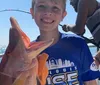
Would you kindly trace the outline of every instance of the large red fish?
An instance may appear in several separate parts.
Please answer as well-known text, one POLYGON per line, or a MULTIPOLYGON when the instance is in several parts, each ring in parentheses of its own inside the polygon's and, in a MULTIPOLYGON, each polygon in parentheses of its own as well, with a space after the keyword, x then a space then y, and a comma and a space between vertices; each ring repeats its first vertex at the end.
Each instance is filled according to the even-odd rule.
POLYGON ((10 19, 12 27, 10 28, 9 37, 9 43, 7 48, 3 56, 3 58, 0 64, 0 85, 37 85, 41 84, 39 85, 44 85, 46 81, 46 78, 48 74, 48 70, 45 65, 46 63, 46 61, 48 57, 48 55, 44 53, 42 54, 40 54, 42 51, 52 44, 53 40, 47 41, 35 42, 31 43, 29 38, 27 36, 20 28, 16 20, 12 17, 10 19))

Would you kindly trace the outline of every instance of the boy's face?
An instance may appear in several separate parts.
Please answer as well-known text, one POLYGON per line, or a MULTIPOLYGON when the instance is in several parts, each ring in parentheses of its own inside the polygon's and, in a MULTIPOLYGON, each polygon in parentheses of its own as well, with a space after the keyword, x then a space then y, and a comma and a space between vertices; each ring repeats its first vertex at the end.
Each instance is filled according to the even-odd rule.
POLYGON ((76 12, 77 12, 78 1, 80 0, 70 0, 70 6, 71 4, 76 12))
POLYGON ((57 28, 59 23, 60 23, 61 19, 62 21, 64 17, 65 17, 66 13, 64 10, 64 5, 62 0, 35 0, 34 9, 32 7, 31 12, 31 13, 36 23, 40 29, 41 30, 46 30, 44 31, 48 30, 46 31, 51 30, 57 28))

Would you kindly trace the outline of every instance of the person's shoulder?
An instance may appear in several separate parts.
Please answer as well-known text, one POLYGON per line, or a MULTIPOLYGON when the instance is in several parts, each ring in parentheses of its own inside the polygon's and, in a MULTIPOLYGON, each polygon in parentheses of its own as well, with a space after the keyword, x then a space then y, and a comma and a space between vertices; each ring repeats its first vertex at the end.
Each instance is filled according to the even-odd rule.
POLYGON ((74 43, 86 43, 85 39, 82 37, 76 34, 72 33, 73 34, 62 33, 62 35, 61 39, 65 41, 68 41, 74 43))
POLYGON ((65 42, 69 42, 71 44, 78 46, 82 46, 87 44, 84 38, 76 34, 64 34, 63 32, 61 40, 63 40, 65 42))
POLYGON ((84 38, 76 34, 72 33, 68 34, 70 33, 62 33, 62 40, 63 38, 66 39, 73 39, 84 40, 84 38))

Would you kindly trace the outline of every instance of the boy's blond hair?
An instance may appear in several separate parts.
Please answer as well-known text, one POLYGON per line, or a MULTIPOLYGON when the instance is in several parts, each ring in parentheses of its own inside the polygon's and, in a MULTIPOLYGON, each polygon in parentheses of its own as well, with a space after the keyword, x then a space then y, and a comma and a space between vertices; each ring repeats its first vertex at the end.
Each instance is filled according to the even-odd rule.
MULTIPOLYGON (((66 9, 66 1, 68 0, 62 0, 64 5, 64 12, 66 9)), ((32 0, 32 8, 34 8, 35 0, 32 0)), ((53 1, 55 0, 50 0, 53 1)))

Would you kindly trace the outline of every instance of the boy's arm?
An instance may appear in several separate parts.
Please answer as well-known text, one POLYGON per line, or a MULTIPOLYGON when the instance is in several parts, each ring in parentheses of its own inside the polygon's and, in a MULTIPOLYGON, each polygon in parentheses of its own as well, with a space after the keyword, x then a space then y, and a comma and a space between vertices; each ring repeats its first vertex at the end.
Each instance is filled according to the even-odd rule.
POLYGON ((97 85, 98 84, 94 84, 96 83, 95 79, 97 79, 99 77, 100 73, 94 61, 91 53, 90 50, 87 45, 85 41, 83 43, 81 56, 82 63, 81 61, 82 65, 82 69, 83 67, 82 71, 83 71, 81 75, 80 76, 82 81, 85 82, 86 85, 88 85, 90 84, 88 83, 92 83, 89 85, 97 85))

